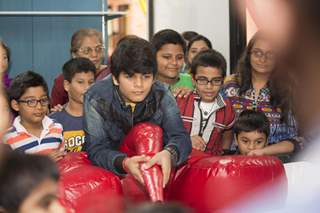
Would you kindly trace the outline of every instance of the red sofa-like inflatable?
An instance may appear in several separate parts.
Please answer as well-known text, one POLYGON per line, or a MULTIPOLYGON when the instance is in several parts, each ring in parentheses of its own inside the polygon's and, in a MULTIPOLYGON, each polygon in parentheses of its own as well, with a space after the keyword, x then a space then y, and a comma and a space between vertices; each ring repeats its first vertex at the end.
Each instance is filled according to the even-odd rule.
MULTIPOLYGON (((282 163, 276 158, 271 156, 255 157, 235 156, 209 157, 208 155, 194 154, 185 165, 180 168, 172 175, 172 179, 165 190, 166 200, 171 201, 177 201, 192 208, 198 213, 213 212, 235 208, 239 211, 239 202, 243 206, 247 201, 253 202, 256 197, 262 194, 265 208, 269 207, 276 208, 285 203, 287 188, 286 177, 282 163), (273 195, 267 199, 268 194, 273 195)), ((124 208, 124 200, 139 201, 148 199, 148 195, 130 176, 121 181, 118 177, 108 171, 98 167, 92 166, 85 153, 70 153, 62 160, 58 162, 61 174, 60 189, 60 199, 63 205, 71 212, 104 212, 123 212, 124 208)))
POLYGON ((59 161, 58 164, 60 172, 60 180, 59 184, 60 200, 68 212, 85 213, 106 213, 110 212, 118 213, 123 212, 122 189, 119 177, 104 169, 92 165, 88 159, 86 153, 82 152, 76 153, 68 153, 65 158, 59 161))
POLYGON ((253 202, 261 207, 260 211, 264 208, 276 209, 285 204, 287 191, 287 180, 285 174, 284 168, 281 161, 275 157, 269 156, 252 157, 242 156, 217 156, 215 157, 205 157, 192 162, 186 165, 177 174, 172 182, 168 200, 173 200, 178 201, 194 209, 199 213, 214 212, 220 210, 224 210, 228 212, 239 212, 241 208, 255 208, 255 206, 250 206, 253 202))

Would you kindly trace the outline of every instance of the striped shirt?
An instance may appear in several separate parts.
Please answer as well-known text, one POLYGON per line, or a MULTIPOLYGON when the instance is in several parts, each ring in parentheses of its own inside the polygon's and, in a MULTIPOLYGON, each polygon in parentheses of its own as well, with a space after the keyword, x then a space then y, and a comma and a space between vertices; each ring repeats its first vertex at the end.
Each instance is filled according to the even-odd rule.
POLYGON ((4 143, 10 145, 13 150, 23 151, 23 152, 31 154, 48 154, 58 149, 63 149, 64 145, 62 133, 63 129, 61 124, 55 122, 46 115, 42 121, 43 129, 39 137, 33 135, 27 131, 21 123, 21 119, 19 115, 15 119, 11 128, 7 132, 4 137, 4 143))

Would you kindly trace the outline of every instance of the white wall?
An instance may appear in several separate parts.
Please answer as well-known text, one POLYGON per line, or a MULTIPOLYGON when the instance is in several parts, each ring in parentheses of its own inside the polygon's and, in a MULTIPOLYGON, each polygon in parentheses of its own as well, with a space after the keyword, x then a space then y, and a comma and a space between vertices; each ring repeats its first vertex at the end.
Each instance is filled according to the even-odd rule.
POLYGON ((213 47, 224 55, 229 65, 229 19, 229 0, 154 0, 154 32, 167 28, 173 29, 181 33, 184 31, 193 30, 209 38, 213 45, 213 47))

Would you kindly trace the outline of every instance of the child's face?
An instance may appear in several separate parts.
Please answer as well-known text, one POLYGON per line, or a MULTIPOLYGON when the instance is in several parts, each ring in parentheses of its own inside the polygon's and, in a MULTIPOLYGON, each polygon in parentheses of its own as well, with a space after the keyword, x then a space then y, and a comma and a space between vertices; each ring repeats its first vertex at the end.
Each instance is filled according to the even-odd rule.
POLYGON ((131 76, 130 76, 124 72, 121 72, 117 80, 113 75, 113 81, 119 88, 121 95, 125 102, 132 103, 138 103, 143 101, 149 93, 151 89, 153 82, 154 79, 152 73, 144 74, 139 73, 135 73, 131 76))
POLYGON ((177 44, 164 44, 156 54, 158 66, 158 75, 161 76, 161 79, 176 79, 184 63, 184 54, 182 46, 177 44))
POLYGON ((6 52, 4 48, 0 45, 0 72, 4 72, 7 71, 8 67, 8 57, 6 52))
POLYGON ((36 213, 64 213, 65 211, 64 209, 59 202, 57 197, 58 191, 58 187, 56 182, 50 179, 46 179, 37 186, 22 203, 19 210, 19 213, 27 213, 31 212, 36 213))
POLYGON ((206 102, 213 102, 217 95, 222 85, 224 77, 221 75, 221 71, 217 68, 213 67, 207 67, 199 66, 193 79, 197 92, 201 98, 201 101, 206 102), (210 82, 207 81, 212 81, 210 82))
POLYGON ((267 144, 267 138, 265 134, 257 131, 254 131, 246 132, 243 131, 239 133, 236 139, 240 153, 243 155, 247 155, 250 151, 264 148, 267 144))
POLYGON ((190 48, 188 52, 187 58, 188 56, 188 62, 191 64, 194 57, 201 51, 208 50, 209 48, 206 43, 202 40, 200 40, 193 42, 193 43, 190 48))
POLYGON ((20 98, 19 100, 12 100, 11 103, 12 108, 19 113, 20 116, 22 121, 26 123, 33 124, 37 124, 42 123, 43 118, 47 114, 48 110, 49 99, 43 87, 42 86, 38 86, 36 87, 32 87, 28 88, 25 92, 20 98))
POLYGON ((84 94, 87 90, 95 81, 95 77, 93 72, 89 72, 85 73, 86 72, 82 72, 80 73, 76 73, 73 77, 71 81, 71 82, 64 80, 64 87, 65 89, 68 93, 69 101, 71 101, 79 104, 83 104, 83 100, 84 94))

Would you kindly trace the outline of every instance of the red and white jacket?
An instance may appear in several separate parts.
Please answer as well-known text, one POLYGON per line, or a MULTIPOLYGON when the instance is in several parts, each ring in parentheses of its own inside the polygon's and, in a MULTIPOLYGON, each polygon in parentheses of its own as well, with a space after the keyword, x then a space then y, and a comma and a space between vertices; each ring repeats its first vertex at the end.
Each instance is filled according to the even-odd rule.
POLYGON ((208 118, 206 119, 204 118, 200 104, 201 99, 196 93, 192 93, 186 98, 177 98, 177 103, 181 113, 181 117, 183 121, 185 127, 190 135, 190 136, 197 135, 202 137, 206 143, 206 147, 205 152, 214 155, 222 155, 222 138, 224 131, 231 129, 234 123, 235 119, 235 114, 232 106, 229 100, 224 98, 219 94, 212 103, 214 105, 208 118))

